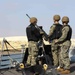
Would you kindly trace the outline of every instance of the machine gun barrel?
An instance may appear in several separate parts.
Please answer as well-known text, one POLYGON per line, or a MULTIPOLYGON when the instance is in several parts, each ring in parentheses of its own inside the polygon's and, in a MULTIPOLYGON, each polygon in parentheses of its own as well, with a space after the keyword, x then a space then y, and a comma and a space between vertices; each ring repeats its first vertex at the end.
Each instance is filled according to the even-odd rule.
MULTIPOLYGON (((38 31, 45 33, 43 35, 46 41, 47 39, 48 41, 48 36, 46 32, 37 25, 35 26, 40 30, 38 31)), ((27 13, 26 15, 30 20, 30 17, 27 13)))
POLYGON ((43 37, 46 39, 44 40, 48 40, 48 36, 46 32, 37 25, 36 25, 40 32, 40 33, 43 32, 43 37))
POLYGON ((30 17, 27 13, 26 15, 30 20, 30 17))

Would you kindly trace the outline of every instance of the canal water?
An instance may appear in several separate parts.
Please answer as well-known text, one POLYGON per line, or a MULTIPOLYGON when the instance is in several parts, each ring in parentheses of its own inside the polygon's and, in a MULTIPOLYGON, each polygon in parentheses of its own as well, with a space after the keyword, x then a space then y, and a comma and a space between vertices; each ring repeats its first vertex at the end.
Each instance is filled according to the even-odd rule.
MULTIPOLYGON (((20 51, 22 52, 12 53, 10 53, 0 55, 0 69, 10 68, 15 66, 15 64, 23 62, 22 61, 24 56, 24 52, 20 51)), ((70 50, 69 52, 69 56, 70 60, 71 61, 75 62, 75 48, 74 50, 70 50)), ((0 53, 1 54, 1 51, 0 53)))
POLYGON ((25 54, 21 53, 17 53, 15 54, 5 55, 1 55, 0 58, 0 69, 11 68, 11 67, 15 67, 15 64, 22 62, 23 58, 23 55, 25 54))

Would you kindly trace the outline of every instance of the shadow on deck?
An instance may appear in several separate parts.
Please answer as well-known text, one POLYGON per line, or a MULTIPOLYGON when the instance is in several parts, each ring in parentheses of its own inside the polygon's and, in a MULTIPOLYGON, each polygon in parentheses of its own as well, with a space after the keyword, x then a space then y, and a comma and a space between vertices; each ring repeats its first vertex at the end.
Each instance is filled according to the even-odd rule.
MULTIPOLYGON (((10 68, 12 69, 6 69, 0 70, 0 75, 34 75, 32 71, 29 70, 31 69, 25 70, 23 72, 21 71, 19 72, 15 70, 17 69, 14 68, 10 68), (22 73, 25 72, 24 74, 22 73)), ((75 62, 72 62, 71 65, 71 73, 69 74, 62 74, 58 73, 58 75, 75 75, 75 62)), ((42 71, 40 70, 39 68, 40 72, 42 71)), ((44 74, 39 74, 42 75, 44 74)), ((35 69, 36 71, 36 68, 35 69)), ((51 75, 52 75, 52 74, 51 73, 51 75)))

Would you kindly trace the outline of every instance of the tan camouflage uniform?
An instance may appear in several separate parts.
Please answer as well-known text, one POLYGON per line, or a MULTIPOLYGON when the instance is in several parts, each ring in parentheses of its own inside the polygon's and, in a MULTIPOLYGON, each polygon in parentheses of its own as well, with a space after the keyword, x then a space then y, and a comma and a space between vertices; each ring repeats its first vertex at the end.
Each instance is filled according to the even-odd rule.
POLYGON ((36 65, 36 58, 38 54, 38 45, 37 47, 38 42, 30 41, 29 42, 29 46, 28 44, 29 51, 28 49, 29 55, 27 60, 27 64, 31 64, 31 66, 36 65))
MULTIPOLYGON (((55 44, 54 39, 51 44, 51 49, 53 57, 53 60, 54 66, 58 66, 58 44, 55 44)), ((53 34, 54 31, 56 26, 54 25, 53 25, 50 27, 49 36, 53 34)))
POLYGON ((28 58, 26 64, 29 65, 33 66, 36 65, 36 60, 38 53, 38 46, 37 45, 41 35, 40 32, 36 26, 37 22, 37 18, 35 17, 31 17, 30 20, 30 25, 28 25, 27 29, 26 27, 26 32, 28 40, 28 54, 29 52, 28 58))
MULTIPOLYGON (((71 45, 71 41, 67 40, 66 41, 61 44, 60 43, 61 48, 60 57, 59 55, 60 59, 60 62, 59 60, 60 64, 60 67, 63 67, 64 65, 64 69, 70 69, 70 65, 69 54, 68 56, 69 49, 71 45)), ((69 29, 68 25, 67 27, 66 25, 62 30, 62 35, 58 40, 58 42, 60 42, 64 41, 67 36, 69 29)))

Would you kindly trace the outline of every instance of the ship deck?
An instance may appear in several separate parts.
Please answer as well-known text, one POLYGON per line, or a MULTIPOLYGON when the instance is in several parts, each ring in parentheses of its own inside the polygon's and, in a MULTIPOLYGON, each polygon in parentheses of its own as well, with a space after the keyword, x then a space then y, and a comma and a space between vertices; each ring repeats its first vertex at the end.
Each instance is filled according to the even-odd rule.
MULTIPOLYGON (((20 71, 21 72, 16 71, 16 69, 15 68, 11 68, 9 69, 4 69, 0 70, 0 75, 30 75, 34 75, 32 71, 31 73, 29 70, 24 71, 26 70, 22 71, 24 72, 24 74, 20 71)), ((71 73, 69 74, 66 75, 75 75, 75 62, 72 62, 71 65, 71 73)), ((65 75, 67 74, 62 74, 58 73, 58 75, 65 75)), ((40 75, 41 75, 41 74, 40 73, 40 75)))

